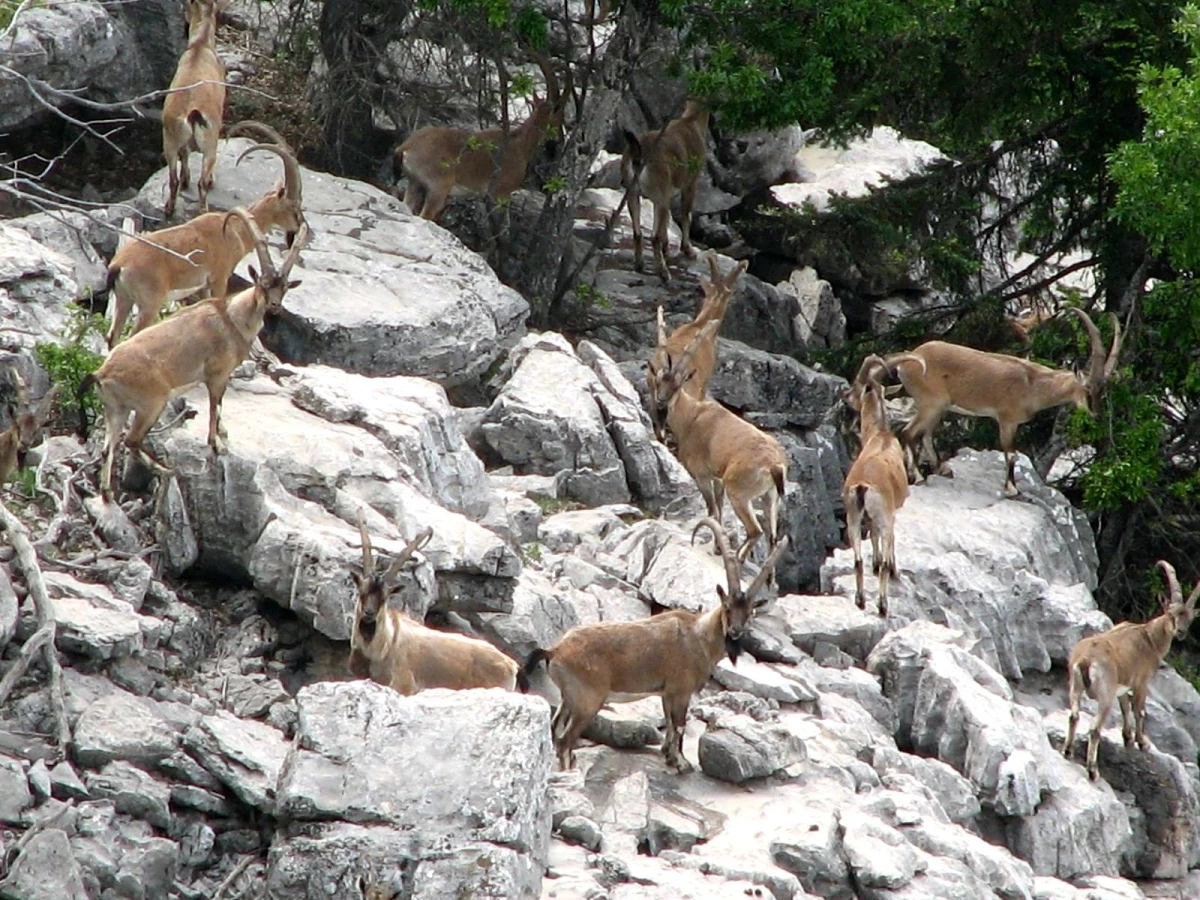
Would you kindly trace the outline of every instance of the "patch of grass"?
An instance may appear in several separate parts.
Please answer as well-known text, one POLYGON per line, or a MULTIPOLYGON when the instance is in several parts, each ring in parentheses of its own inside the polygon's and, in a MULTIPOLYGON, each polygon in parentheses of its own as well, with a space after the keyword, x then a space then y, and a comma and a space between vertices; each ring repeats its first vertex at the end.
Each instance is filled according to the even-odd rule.
POLYGON ((542 558, 542 549, 539 543, 535 541, 521 547, 522 556, 525 561, 540 562, 542 558))
POLYGON ((563 512, 572 511, 584 508, 582 504, 574 500, 566 499, 539 497, 532 498, 542 511, 544 515, 549 516, 563 512))
MULTIPOLYGON (((56 415, 60 417, 68 410, 73 409, 78 388, 84 377, 99 368, 104 358, 87 347, 91 335, 103 335, 105 327, 104 318, 78 307, 71 315, 61 343, 41 342, 35 345, 34 354, 39 365, 46 370, 54 384, 59 385, 60 391, 55 401, 56 415)), ((95 417, 102 413, 102 407, 99 397, 95 392, 90 392, 84 400, 84 408, 95 417)))

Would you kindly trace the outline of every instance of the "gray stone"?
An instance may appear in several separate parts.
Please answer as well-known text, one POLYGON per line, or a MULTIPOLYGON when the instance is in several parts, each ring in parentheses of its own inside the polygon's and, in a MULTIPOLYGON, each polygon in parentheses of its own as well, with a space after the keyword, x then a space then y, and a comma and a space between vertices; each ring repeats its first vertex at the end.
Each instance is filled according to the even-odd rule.
POLYGON ((784 669, 778 669, 743 657, 735 664, 726 659, 720 660, 713 673, 713 678, 721 685, 731 690, 743 691, 764 699, 787 703, 811 702, 817 699, 817 691, 798 674, 784 669))
POLYGON ((0 822, 11 824, 22 824, 24 820, 24 812, 32 806, 34 801, 25 772, 17 761, 7 757, 0 757, 0 822))
POLYGON ((0 567, 0 650, 6 647, 17 631, 19 608, 19 604, 7 572, 4 567, 0 567))
POLYGON ((651 855, 658 856, 667 850, 686 852, 691 851, 697 844, 707 840, 710 835, 709 821, 705 816, 693 810, 673 804, 652 803, 648 817, 646 836, 647 849, 651 855))
POLYGON ((98 767, 115 760, 125 760, 141 766, 154 766, 174 752, 180 739, 177 733, 158 712, 154 701, 134 696, 119 689, 91 703, 77 722, 75 730, 75 757, 83 766, 98 767))
POLYGON ((751 410, 765 417, 775 427, 786 425, 813 430, 823 423, 829 410, 840 398, 847 385, 844 379, 806 367, 790 357, 755 349, 737 341, 719 339, 716 363, 709 387, 712 397, 728 407, 739 410, 751 410))
POLYGON ((876 819, 854 810, 848 810, 841 815, 840 822, 843 831, 842 846, 855 882, 865 887, 893 890, 901 888, 911 881, 917 870, 917 857, 912 848, 899 832, 876 819))
POLYGON ((776 289, 783 295, 795 298, 797 311, 792 323, 794 339, 801 345, 811 349, 840 346, 845 341, 846 329, 846 318, 831 285, 818 277, 816 271, 809 266, 793 270, 787 281, 776 285, 776 289))
POLYGON ((50 828, 33 835, 11 866, 7 875, 0 883, 0 896, 8 900, 88 900, 78 865, 74 857, 66 834, 60 829, 50 828))
POLYGON ((44 575, 52 611, 58 626, 57 643, 62 649, 100 659, 125 656, 142 650, 147 634, 157 634, 163 626, 160 620, 138 614, 131 604, 117 597, 105 586, 84 583, 62 573, 47 571, 44 575))
POLYGON ((87 799, 89 795, 86 785, 81 780, 69 761, 61 760, 49 772, 51 783, 51 792, 54 797, 61 800, 79 799, 87 799))
POLYGON ((650 789, 648 777, 644 771, 638 771, 621 778, 613 784, 606 803, 598 812, 597 822, 602 832, 605 853, 626 856, 635 856, 646 837, 649 820, 650 802, 650 789))
POLYGON ((170 803, 176 806, 184 807, 219 816, 230 816, 234 812, 232 804, 222 795, 213 791, 190 784, 172 784, 170 788, 170 803))
POLYGON ((52 785, 49 771, 44 760, 38 758, 29 768, 26 774, 28 785, 39 804, 52 796, 52 785))
POLYGON ((818 596, 788 595, 779 597, 772 606, 773 613, 784 621, 792 639, 799 648, 810 654, 818 642, 834 645, 859 660, 864 660, 886 632, 886 623, 873 613, 858 610, 850 598, 835 596, 818 596))
POLYGON ((138 900, 168 896, 174 887, 176 873, 179 867, 180 853, 179 846, 173 841, 155 836, 129 840, 121 855, 116 880, 116 887, 123 895, 138 900))
POLYGON ((606 389, 560 334, 548 333, 526 337, 513 351, 511 358, 516 361, 516 369, 486 412, 479 430, 498 457, 524 471, 547 475, 565 472, 562 485, 565 495, 591 506, 630 500, 624 465, 609 433, 605 418, 594 396, 606 389))
MULTIPOLYGON (((215 834, 212 828, 200 821, 193 821, 184 826, 179 837, 180 842, 179 857, 179 864, 186 868, 193 868, 205 866, 210 860, 215 843, 215 834)), ((174 800, 174 791, 171 796, 174 800)))
POLYGON ((856 896, 850 884, 850 875, 843 849, 839 818, 834 809, 813 805, 795 811, 770 844, 771 856, 776 865, 798 876, 804 889, 831 900, 842 900, 856 896))
POLYGON ((205 716, 184 735, 185 748, 200 761, 206 769, 245 802, 269 814, 275 814, 277 785, 288 753, 289 744, 278 730, 261 722, 239 719, 224 711, 219 711, 214 715, 205 716))
POLYGON ((967 824, 979 814, 981 807, 971 784, 949 765, 939 760, 910 755, 887 747, 877 746, 874 751, 872 765, 885 780, 889 772, 901 772, 917 778, 937 799, 950 821, 960 824, 967 824))
POLYGON ((602 844, 603 835, 600 828, 593 820, 581 815, 570 815, 563 819, 556 829, 557 835, 567 842, 580 845, 593 852, 599 852, 602 844))
POLYGON ((622 703, 610 708, 602 708, 583 732, 585 738, 617 748, 636 749, 661 743, 663 735, 660 730, 664 724, 661 701, 657 698, 647 698, 635 703, 622 703))
POLYGON ((782 725, 756 722, 749 717, 735 714, 718 717, 717 722, 709 724, 699 743, 699 763, 705 774, 723 781, 738 783, 772 775, 806 758, 804 743, 782 725))
POLYGON ((296 740, 279 785, 279 813, 297 821, 338 817, 352 821, 385 822, 408 833, 422 848, 470 847, 479 842, 506 847, 503 877, 516 879, 521 891, 535 891, 549 841, 550 817, 545 791, 552 764, 548 706, 540 698, 499 691, 426 691, 408 698, 369 682, 321 683, 302 688, 298 696, 300 714, 296 740), (396 741, 401 741, 411 765, 394 766, 396 741))
POLYGON ((112 800, 115 811, 142 819, 165 831, 171 826, 171 815, 169 809, 171 790, 165 783, 159 781, 127 762, 119 760, 107 763, 99 773, 89 773, 85 781, 91 797, 112 800))

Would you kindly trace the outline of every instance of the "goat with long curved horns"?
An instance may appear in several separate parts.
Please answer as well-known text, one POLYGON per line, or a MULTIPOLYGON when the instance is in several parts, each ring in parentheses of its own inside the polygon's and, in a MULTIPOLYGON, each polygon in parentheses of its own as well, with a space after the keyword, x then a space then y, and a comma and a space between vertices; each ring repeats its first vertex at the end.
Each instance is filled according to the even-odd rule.
MULTIPOLYGON (((936 472, 940 464, 931 438, 946 411, 993 418, 998 422, 1000 442, 1006 461, 1005 492, 1010 496, 1017 494, 1014 474, 1016 429, 1042 410, 1069 403, 1096 413, 1103 393, 1117 363, 1121 345, 1121 330, 1116 316, 1112 314, 1114 333, 1110 350, 1106 351, 1096 325, 1083 309, 1071 308, 1089 334, 1091 346, 1090 366, 1086 375, 1050 368, 1018 357, 983 351, 941 341, 928 341, 906 354, 891 355, 883 361, 893 369, 916 404, 916 413, 902 433, 912 480, 916 480, 916 444, 919 439, 936 472)), ((855 390, 861 390, 864 375, 861 369, 854 383, 855 390)))
POLYGON ((1161 615, 1143 624, 1124 622, 1105 632, 1082 639, 1074 648, 1068 661, 1069 707, 1068 728, 1063 749, 1064 756, 1070 756, 1075 736, 1082 696, 1085 692, 1097 702, 1097 712, 1090 729, 1087 747, 1087 771, 1092 781, 1098 778, 1097 758, 1100 732, 1115 700, 1120 704, 1124 745, 1129 749, 1135 741, 1143 751, 1150 747, 1144 732, 1145 705, 1150 682, 1175 638, 1183 636, 1193 620, 1200 587, 1199 582, 1185 603, 1173 566, 1164 559, 1157 562, 1168 583, 1168 594, 1163 597, 1161 615))
POLYGON ((382 575, 378 574, 364 515, 360 509, 358 519, 363 558, 362 573, 350 572, 358 593, 351 636, 350 671, 357 676, 366 677, 406 695, 430 688, 468 689, 497 687, 509 690, 528 688, 517 662, 483 640, 434 630, 410 619, 403 611, 387 607, 388 596, 395 590, 397 577, 415 553, 433 537, 432 528, 425 528, 409 541, 382 575))
POLYGON ((575 744, 606 700, 626 701, 661 695, 667 730, 662 749, 668 765, 684 773, 692 768, 682 753, 682 740, 691 698, 706 683, 723 655, 736 662, 740 640, 754 612, 768 601, 758 596, 787 545, 786 537, 775 547, 749 588, 742 590, 740 564, 718 520, 706 517, 694 528, 692 538, 702 528, 711 529, 724 562, 728 591, 717 585, 720 604, 704 612, 677 609, 635 621, 597 623, 572 627, 552 648, 534 650, 523 667, 526 677, 544 661, 549 675, 562 695, 551 726, 560 768, 571 769, 575 744))

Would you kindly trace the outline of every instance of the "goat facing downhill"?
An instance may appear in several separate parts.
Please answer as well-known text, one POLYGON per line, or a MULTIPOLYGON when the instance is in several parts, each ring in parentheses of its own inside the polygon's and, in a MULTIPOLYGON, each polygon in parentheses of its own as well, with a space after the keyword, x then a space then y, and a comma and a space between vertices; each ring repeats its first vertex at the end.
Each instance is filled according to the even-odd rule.
POLYGON ((1172 565, 1163 559, 1157 564, 1165 573, 1169 591, 1162 601, 1162 613, 1143 624, 1124 622, 1105 632, 1079 640, 1068 661, 1069 706, 1068 728, 1063 749, 1064 756, 1070 757, 1078 723, 1080 702, 1085 692, 1097 702, 1097 712, 1090 729, 1087 747, 1087 769, 1090 780, 1098 779, 1098 749, 1100 732, 1115 700, 1119 702, 1122 720, 1122 735, 1125 746, 1130 749, 1135 739, 1139 749, 1148 750, 1149 743, 1144 733, 1145 706, 1150 682, 1175 638, 1185 634, 1195 615, 1195 606, 1200 593, 1199 582, 1185 603, 1172 565))
MULTIPOLYGON (((701 282, 704 295, 700 309, 692 321, 678 327, 667 335, 662 307, 658 309, 658 343, 649 360, 647 372, 647 384, 650 404, 649 409, 656 437, 661 441, 665 440, 665 424, 659 415, 659 383, 674 361, 680 357, 708 322, 722 322, 737 282, 748 266, 746 261, 739 262, 727 275, 721 276, 715 252, 707 255, 710 271, 709 279, 701 282)), ((703 400, 707 393, 707 386, 716 363, 716 329, 709 338, 697 344, 693 352, 692 363, 695 374, 687 383, 686 388, 696 399, 703 400)))
MULTIPOLYGON (((183 224, 148 233, 142 240, 126 240, 118 249, 107 269, 107 285, 110 296, 108 346, 113 349, 135 305, 138 312, 131 334, 137 334, 155 322, 165 304, 204 290, 217 299, 227 296, 228 281, 239 262, 255 247, 255 237, 240 219, 229 220, 225 212, 204 213, 183 224)), ((289 249, 305 220, 301 204, 301 174, 298 162, 286 144, 259 143, 242 152, 237 163, 253 152, 264 151, 279 155, 284 167, 284 179, 249 206, 248 213, 264 235, 276 226, 284 231, 289 249)), ((230 133, 243 126, 258 123, 239 123, 230 133)))
POLYGON ((880 357, 872 355, 863 364, 866 369, 865 384, 856 392, 848 392, 848 402, 860 415, 861 449, 844 480, 843 499, 847 519, 846 532, 854 555, 856 584, 856 604, 861 609, 865 608, 862 539, 868 532, 871 540, 873 572, 878 576, 878 611, 881 616, 887 616, 887 594, 889 579, 897 576, 895 557, 895 514, 908 497, 908 483, 903 450, 898 439, 888 427, 883 389, 873 374, 887 366, 880 357))
POLYGON ((650 200, 654 208, 654 226, 652 236, 652 248, 660 278, 670 284, 671 276, 667 264, 668 225, 672 199, 677 192, 680 196, 681 253, 688 257, 696 256, 690 237, 691 218, 700 173, 706 163, 706 138, 709 126, 710 111, 702 101, 690 99, 679 117, 669 122, 660 130, 637 134, 624 131, 627 146, 622 162, 622 177, 627 189, 629 210, 634 239, 635 269, 644 271, 642 224, 640 214, 642 194, 650 200))
MULTIPOLYGON (((946 411, 993 418, 998 422, 1000 444, 1006 459, 1005 493, 1010 497, 1018 494, 1014 478, 1016 429, 1042 410, 1070 403, 1095 413, 1118 359, 1121 343, 1120 323, 1113 314, 1114 334, 1110 350, 1106 353, 1097 327, 1084 310, 1071 308, 1089 334, 1091 345, 1090 365, 1086 375, 1051 368, 1013 356, 989 352, 940 341, 925 342, 907 354, 890 355, 884 361, 890 369, 895 365, 898 376, 916 405, 916 413, 902 433, 911 480, 917 480, 916 444, 919 439, 936 472, 940 464, 931 438, 946 411)), ((855 380, 855 389, 861 389, 862 369, 855 380)))
POLYGON ((495 200, 505 199, 522 184, 531 161, 543 143, 555 139, 562 129, 566 102, 571 92, 569 71, 566 91, 562 93, 548 60, 538 55, 536 59, 546 78, 546 98, 535 97, 531 114, 523 123, 506 133, 499 127, 473 132, 460 128, 445 126, 425 126, 410 135, 393 153, 393 172, 396 180, 408 176, 404 199, 412 214, 437 222, 449 197, 460 194, 485 194, 495 200))
POLYGON ((358 593, 351 636, 350 671, 407 695, 431 688, 465 689, 480 688, 527 689, 528 685, 517 662, 485 641, 467 636, 440 632, 412 620, 403 611, 387 607, 388 596, 395 590, 395 580, 414 553, 431 539, 433 531, 427 527, 409 541, 382 575, 377 572, 363 512, 359 510, 358 520, 363 556, 363 573, 350 572, 358 593))
POLYGON ((756 609, 766 604, 767 598, 756 599, 787 544, 786 539, 777 545, 748 589, 742 591, 739 564, 718 521, 708 517, 696 525, 692 536, 704 526, 712 531, 724 561, 729 591, 717 586, 720 604, 704 612, 676 609, 634 621, 595 623, 573 627, 550 649, 535 649, 523 666, 527 678, 542 661, 562 697, 551 725, 560 769, 571 769, 576 742, 607 699, 620 702, 658 695, 662 701, 667 730, 662 748, 668 766, 685 773, 693 768, 683 755, 682 740, 691 698, 708 681, 715 666, 725 654, 735 663, 740 649, 738 643, 756 609))
POLYGON ((189 34, 188 44, 180 59, 163 105, 163 150, 168 166, 169 192, 164 214, 173 216, 180 187, 187 188, 190 182, 188 154, 193 150, 202 152, 203 160, 198 185, 199 200, 202 211, 208 211, 207 195, 211 187, 225 100, 225 68, 216 51, 217 18, 231 0, 189 0, 187 7, 189 34))
POLYGON ((744 562, 765 528, 771 548, 777 544, 779 511, 786 485, 787 459, 778 441, 711 399, 697 400, 686 387, 697 375, 691 361, 697 348, 711 340, 720 322, 708 322, 659 381, 659 415, 676 438, 678 459, 695 481, 705 500, 708 516, 720 521, 724 498, 727 493, 735 513, 746 529, 746 537, 737 554, 739 561, 744 562), (760 523, 754 504, 759 498, 764 501, 764 522, 760 523))
POLYGON ((25 452, 37 441, 43 426, 49 417, 60 386, 54 384, 35 407, 28 407, 28 394, 24 382, 14 368, 12 375, 15 382, 15 397, 7 398, 4 407, 8 413, 9 426, 0 433, 0 487, 6 483, 14 471, 21 467, 25 452))
POLYGON ((94 385, 103 401, 107 429, 100 485, 105 498, 113 497, 112 477, 117 443, 131 411, 135 415, 124 444, 147 466, 165 479, 172 473, 143 447, 143 441, 171 397, 198 383, 205 383, 209 398, 208 444, 216 455, 226 453, 225 432, 220 419, 220 404, 233 370, 246 358, 268 312, 280 309, 286 291, 300 284, 287 278, 308 236, 308 226, 304 224, 279 270, 271 262, 266 240, 246 209, 239 207, 224 215, 227 221, 238 218, 253 236, 262 274, 250 267, 252 286, 228 298, 213 298, 183 309, 159 323, 143 330, 114 348, 99 369, 85 377, 78 388, 81 415, 80 430, 86 438, 87 424, 81 398, 94 385))

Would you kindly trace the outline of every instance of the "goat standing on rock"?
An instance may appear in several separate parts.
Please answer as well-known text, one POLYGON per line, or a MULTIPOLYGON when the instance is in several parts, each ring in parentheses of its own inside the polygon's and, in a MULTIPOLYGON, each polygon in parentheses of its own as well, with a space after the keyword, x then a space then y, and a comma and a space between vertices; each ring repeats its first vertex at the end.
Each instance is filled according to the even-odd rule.
POLYGON ((517 662, 487 642, 467 636, 440 632, 412 620, 403 611, 387 608, 387 599, 395 587, 395 579, 415 552, 426 544, 432 536, 432 529, 426 528, 409 541, 384 574, 377 574, 364 516, 360 509, 358 520, 363 554, 363 574, 351 573, 358 592, 351 638, 350 672, 360 677, 368 677, 405 695, 432 688, 464 689, 497 687, 509 690, 528 687, 517 662))
MULTIPOLYGON (((936 472, 939 464, 932 436, 946 411, 993 418, 998 422, 1000 443, 1006 459, 1005 493, 1010 497, 1018 494, 1014 477, 1016 429, 1042 410, 1069 403, 1096 413, 1102 393, 1116 365, 1122 343, 1119 323, 1113 315, 1114 333, 1110 351, 1106 354, 1098 329, 1084 310, 1071 308, 1089 334, 1091 345, 1090 367, 1086 376, 1051 368, 1013 356, 989 352, 936 340, 923 343, 909 353, 892 355, 883 360, 889 369, 896 367, 898 376, 916 405, 916 414, 901 434, 910 468, 910 479, 916 480, 916 444, 919 439, 936 472)), ((854 390, 862 390, 864 374, 861 368, 854 382, 854 390)))
POLYGON ((1162 613, 1148 622, 1140 624, 1124 622, 1105 632, 1082 639, 1074 648, 1068 661, 1069 697, 1069 719, 1063 754, 1069 758, 1074 741, 1081 699, 1084 692, 1097 701, 1098 708, 1090 730, 1087 748, 1087 770, 1092 781, 1098 778, 1097 758, 1100 732, 1115 700, 1120 704, 1123 740, 1128 749, 1135 739, 1142 751, 1150 747, 1144 733, 1145 706, 1150 682, 1175 638, 1185 634, 1195 615, 1195 607, 1200 591, 1200 582, 1184 603, 1173 565, 1161 559, 1158 564, 1166 576, 1170 593, 1162 601, 1162 613))
POLYGON ((300 284, 287 278, 307 239, 309 229, 304 224, 279 270, 272 263, 265 238, 246 208, 239 207, 225 215, 225 223, 238 218, 253 237, 262 272, 249 269, 254 285, 228 298, 214 298, 184 309, 137 334, 113 349, 99 369, 82 380, 79 389, 81 434, 86 438, 87 422, 81 399, 90 386, 96 385, 104 405, 107 428, 101 474, 101 490, 108 499, 113 496, 113 469, 117 444, 131 410, 135 416, 124 444, 144 463, 164 478, 172 473, 143 448, 144 439, 171 397, 202 381, 207 387, 210 408, 208 443, 216 455, 225 453, 224 430, 220 420, 220 404, 233 371, 247 356, 268 312, 280 308, 286 291, 300 284))
POLYGON ((551 726, 561 769, 572 768, 574 745, 606 700, 626 701, 661 695, 667 731, 662 747, 668 765, 684 773, 692 768, 682 753, 682 740, 691 698, 706 683, 723 655, 736 661, 738 643, 755 610, 767 603, 767 597, 755 600, 787 545, 786 538, 776 546, 748 590, 741 590, 740 566, 717 519, 707 518, 697 524, 692 537, 702 526, 711 529, 725 565, 729 592, 717 586, 721 604, 703 613, 676 609, 636 621, 595 623, 573 627, 549 650, 536 649, 523 665, 526 678, 542 661, 562 696, 551 726))
POLYGON ((848 402, 860 413, 861 449, 844 481, 843 498, 847 520, 847 538, 855 555, 856 603, 861 610, 865 607, 863 562, 861 545, 864 531, 869 532, 872 544, 874 573, 878 576, 878 606, 880 615, 887 616, 887 591, 889 578, 896 577, 894 522, 895 515, 909 495, 903 450, 899 441, 888 426, 882 386, 875 379, 875 372, 887 367, 880 357, 873 355, 864 360, 862 371, 866 373, 861 388, 856 378, 855 389, 848 391, 848 402))

